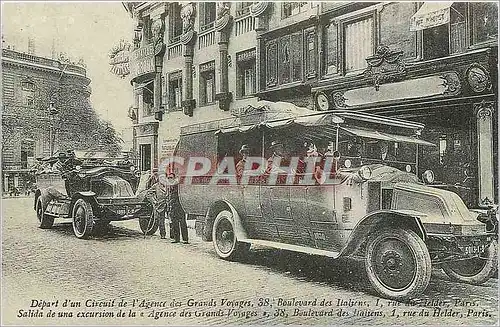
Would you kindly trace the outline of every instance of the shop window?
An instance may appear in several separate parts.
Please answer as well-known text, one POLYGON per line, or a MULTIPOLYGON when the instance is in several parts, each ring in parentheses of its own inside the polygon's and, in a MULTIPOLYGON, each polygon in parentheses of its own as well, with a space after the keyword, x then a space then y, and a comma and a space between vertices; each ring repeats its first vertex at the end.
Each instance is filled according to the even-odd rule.
POLYGON ((236 5, 236 17, 238 17, 246 15, 249 13, 250 13, 250 8, 253 3, 254 2, 237 2, 236 5))
POLYGON ((182 105, 182 71, 178 71, 169 74, 168 93, 168 104, 170 110, 176 110, 181 109, 182 105))
POLYGON ((143 110, 144 116, 149 116, 153 114, 154 108, 154 83, 155 82, 151 81, 150 82, 143 86, 142 90, 143 110))
POLYGON ((307 11, 307 6, 308 2, 286 2, 282 3, 282 18, 287 18, 289 17, 305 11, 306 9, 307 11))
POLYGON ((33 107, 34 105, 34 93, 35 87, 33 83, 31 82, 25 81, 21 83, 22 101, 23 105, 26 106, 33 107))
POLYGON ((204 31, 209 29, 213 27, 216 19, 216 3, 214 2, 201 2, 199 3, 200 9, 200 31, 204 31))
POLYGON ((211 61, 211 62, 200 65, 200 105, 206 105, 215 102, 215 95, 216 91, 215 84, 215 61, 211 61))
POLYGON ((182 21, 180 13, 181 9, 181 5, 178 3, 172 3, 172 10, 169 16, 170 24, 170 38, 169 36, 170 43, 174 43, 179 41, 182 33, 182 21))
POLYGON ((498 4, 495 2, 472 2, 470 3, 472 14, 472 38, 474 44, 491 41, 496 41, 498 36, 498 4))
POLYGON ((372 55, 374 47, 373 30, 373 17, 370 16, 359 20, 344 23, 344 53, 345 73, 361 70, 367 67, 366 58, 372 55))
POLYGON ((243 97, 253 95, 256 91, 256 78, 255 74, 256 70, 256 52, 255 48, 250 50, 246 51, 236 54, 237 66, 237 91, 236 93, 238 97, 243 97))
POLYGON ((455 2, 450 8, 450 19, 449 23, 435 27, 429 28, 423 30, 423 49, 424 59, 430 59, 441 58, 449 55, 464 52, 467 46, 466 27, 467 3, 455 2))

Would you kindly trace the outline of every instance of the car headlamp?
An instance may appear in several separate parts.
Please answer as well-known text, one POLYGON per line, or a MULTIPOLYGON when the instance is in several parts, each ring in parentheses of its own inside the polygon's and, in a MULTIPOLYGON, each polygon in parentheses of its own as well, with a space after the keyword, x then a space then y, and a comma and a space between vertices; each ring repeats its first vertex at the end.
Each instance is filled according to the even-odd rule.
POLYGON ((405 168, 406 172, 410 173, 411 171, 412 170, 410 165, 406 165, 405 168))
POLYGON ((424 183, 429 184, 433 183, 435 178, 434 174, 432 170, 426 170, 422 175, 422 181, 423 179, 424 183))
POLYGON ((365 180, 368 180, 372 175, 372 170, 367 166, 363 166, 359 169, 358 173, 361 178, 365 180))
POLYGON ((135 166, 131 165, 133 166, 130 166, 130 171, 133 171, 131 172, 135 171, 135 166))
POLYGON ((350 168, 352 164, 351 160, 347 159, 344 161, 344 165, 346 168, 350 168))
POLYGON ((134 176, 138 178, 142 177, 141 176, 141 171, 139 170, 135 170, 134 172, 134 176))

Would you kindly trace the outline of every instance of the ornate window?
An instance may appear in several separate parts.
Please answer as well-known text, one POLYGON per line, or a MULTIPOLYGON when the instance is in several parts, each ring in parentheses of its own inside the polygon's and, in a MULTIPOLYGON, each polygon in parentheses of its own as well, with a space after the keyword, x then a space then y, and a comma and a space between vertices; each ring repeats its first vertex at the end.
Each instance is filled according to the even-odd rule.
POLYGON ((498 37, 498 4, 495 2, 472 2, 470 3, 472 14, 472 40, 474 44, 491 41, 496 41, 498 37))
POLYGON ((142 93, 143 111, 143 115, 145 116, 149 116, 153 115, 154 107, 154 82, 152 79, 151 81, 142 86, 142 93))
POLYGON ((374 45, 373 30, 374 32, 373 20, 373 16, 362 18, 354 21, 346 22, 343 29, 344 45, 344 50, 343 52, 344 56, 345 72, 347 73, 363 69, 367 67, 366 58, 373 54, 374 45))
POLYGON ((34 105, 34 97, 35 87, 34 83, 33 83, 29 81, 22 81, 21 84, 22 100, 22 104, 25 106, 33 107, 34 105))
POLYGON ((170 43, 174 43, 180 40, 180 36, 182 35, 182 21, 180 13, 181 9, 181 5, 178 3, 174 2, 173 4, 172 2, 172 11, 171 11, 169 16, 170 26, 170 31, 169 29, 170 34, 169 39, 170 43))
POLYGON ((256 91, 256 78, 255 74, 256 70, 256 52, 255 48, 253 49, 242 52, 236 54, 237 68, 237 91, 236 93, 238 97, 243 97, 253 95, 256 91))
POLYGON ((182 108, 182 70, 178 70, 180 71, 173 72, 168 75, 168 102, 169 110, 178 110, 182 108))
POLYGON ((254 2, 237 2, 236 5, 236 17, 238 17, 246 15, 250 13, 250 8, 253 3, 254 2))
POLYGON ((267 59, 266 74, 266 85, 269 87, 277 85, 281 85, 302 80, 303 70, 303 32, 301 31, 293 34, 283 36, 278 39, 269 41, 266 46, 266 55, 267 59))
POLYGON ((295 15, 306 10, 308 2, 286 2, 282 3, 282 18, 287 18, 291 16, 295 15))
POLYGON ((201 64, 199 68, 200 76, 200 105, 206 105, 211 104, 215 102, 215 95, 216 91, 215 82, 215 60, 207 63, 201 64))
POLYGON ((423 49, 423 53, 424 59, 431 59, 445 57, 451 54, 458 53, 465 51, 467 44, 466 30, 467 30, 466 20, 467 16, 467 3, 455 2, 450 8, 450 18, 449 23, 426 29, 423 30, 423 40, 424 44, 423 49))
POLYGON ((213 27, 216 19, 216 3, 214 2, 201 2, 199 3, 200 9, 200 31, 202 32, 209 29, 213 27))
POLYGON ((306 41, 305 39, 306 45, 305 53, 306 65, 306 78, 312 78, 316 77, 317 73, 317 45, 316 34, 315 30, 308 30, 305 35, 306 41))

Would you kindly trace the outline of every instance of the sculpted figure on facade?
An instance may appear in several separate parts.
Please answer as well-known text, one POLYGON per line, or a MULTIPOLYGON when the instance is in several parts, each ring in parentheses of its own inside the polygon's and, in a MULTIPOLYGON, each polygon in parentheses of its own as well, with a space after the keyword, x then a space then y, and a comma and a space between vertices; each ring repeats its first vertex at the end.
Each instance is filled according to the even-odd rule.
POLYGON ((163 19, 159 18, 155 20, 154 21, 151 27, 151 30, 153 38, 155 53, 156 53, 160 52, 162 47, 163 47, 164 25, 163 19))
POLYGON ((217 6, 216 11, 217 15, 217 19, 219 19, 229 14, 230 7, 230 3, 228 2, 217 2, 217 6))
POLYGON ((183 5, 181 9, 181 18, 183 22, 183 33, 186 33, 193 30, 194 21, 195 9, 193 4, 189 2, 184 4, 183 5))

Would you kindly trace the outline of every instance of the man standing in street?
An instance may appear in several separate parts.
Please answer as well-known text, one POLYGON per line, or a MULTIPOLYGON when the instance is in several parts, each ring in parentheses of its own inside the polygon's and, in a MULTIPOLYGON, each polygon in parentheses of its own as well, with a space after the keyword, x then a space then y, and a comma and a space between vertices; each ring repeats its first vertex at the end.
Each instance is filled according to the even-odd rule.
POLYGON ((172 243, 179 243, 181 235, 184 244, 188 244, 188 233, 186 219, 186 215, 180 203, 179 199, 178 190, 178 186, 179 182, 174 172, 167 172, 167 209, 168 213, 171 223, 171 237, 173 237, 172 243))

